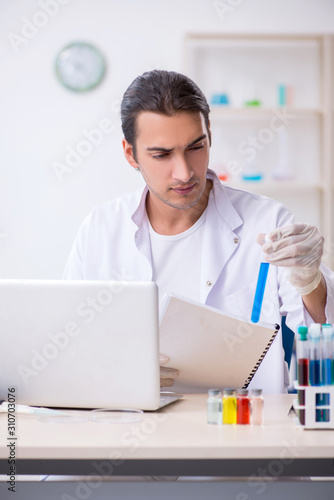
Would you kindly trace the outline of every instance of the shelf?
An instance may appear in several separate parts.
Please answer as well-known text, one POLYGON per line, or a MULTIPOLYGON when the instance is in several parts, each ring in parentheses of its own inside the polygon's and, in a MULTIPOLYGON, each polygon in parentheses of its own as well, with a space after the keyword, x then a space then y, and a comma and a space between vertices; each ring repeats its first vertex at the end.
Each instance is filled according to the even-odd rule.
POLYGON ((241 108, 225 106, 218 106, 212 105, 210 107, 211 111, 210 115, 213 120, 240 119, 262 119, 273 115, 286 113, 289 115, 296 115, 297 118, 316 117, 321 117, 323 113, 323 110, 319 108, 310 109, 304 108, 290 108, 274 107, 270 108, 256 107, 247 107, 241 108))
POLYGON ((322 37, 315 35, 276 35, 264 35, 260 34, 244 35, 243 36, 230 34, 222 35, 221 33, 215 34, 211 33, 209 34, 200 33, 196 34, 188 34, 186 38, 186 44, 192 48, 199 49, 221 48, 224 49, 242 48, 247 50, 255 48, 262 50, 265 42, 266 47, 273 49, 292 48, 311 48, 318 47, 322 42, 322 37))
POLYGON ((325 187, 324 183, 319 182, 311 183, 299 182, 295 180, 266 180, 262 181, 240 181, 222 182, 223 185, 231 186, 231 187, 261 194, 277 193, 278 192, 282 193, 284 192, 289 194, 294 193, 298 194, 309 191, 324 191, 325 187))

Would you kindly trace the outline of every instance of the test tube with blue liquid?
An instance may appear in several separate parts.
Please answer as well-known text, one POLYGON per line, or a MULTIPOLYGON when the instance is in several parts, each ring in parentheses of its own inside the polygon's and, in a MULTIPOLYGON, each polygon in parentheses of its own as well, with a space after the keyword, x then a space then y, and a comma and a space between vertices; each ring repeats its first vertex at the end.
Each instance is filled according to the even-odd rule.
POLYGON ((321 385, 321 372, 320 368, 321 354, 321 342, 320 344, 321 336, 321 324, 311 324, 309 328, 310 352, 310 368, 309 366, 310 374, 310 385, 317 386, 321 385))
POLYGON ((324 324, 322 327, 322 383, 325 385, 330 385, 334 383, 333 376, 333 332, 332 325, 328 324, 324 324))
MULTIPOLYGON (((309 328, 310 352, 309 374, 310 380, 310 385, 315 386, 320 386, 322 382, 321 379, 321 324, 311 324, 309 328)), ((323 395, 322 393, 316 393, 316 421, 322 421, 324 416, 323 414, 323 410, 318 408, 320 406, 324 404, 323 395)))
MULTIPOLYGON (((325 385, 331 385, 334 383, 333 370, 333 330, 332 325, 328 324, 324 324, 322 327, 322 383, 325 385)), ((322 403, 325 405, 330 405, 330 393, 323 393, 322 403)), ((328 409, 324 409, 322 413, 322 421, 328 422, 330 418, 329 411, 328 409)))
MULTIPOLYGON (((269 263, 262 261, 260 265, 257 284, 256 288, 251 317, 251 322, 256 323, 259 321, 260 317, 264 294, 267 279, 269 268, 269 263)), ((269 241, 268 235, 265 235, 265 242, 269 241)))

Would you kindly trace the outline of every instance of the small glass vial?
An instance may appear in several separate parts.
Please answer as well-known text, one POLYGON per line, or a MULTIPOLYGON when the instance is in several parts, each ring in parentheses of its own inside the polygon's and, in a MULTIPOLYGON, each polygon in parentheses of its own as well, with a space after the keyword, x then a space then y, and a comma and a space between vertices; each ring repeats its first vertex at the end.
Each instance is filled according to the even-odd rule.
POLYGON ((221 391, 218 389, 209 389, 208 393, 207 408, 207 422, 210 424, 222 424, 222 404, 221 391))
POLYGON ((235 390, 233 389, 224 389, 223 392, 223 424, 236 424, 237 418, 237 412, 236 399, 235 390))
POLYGON ((237 392, 237 424, 250 424, 250 400, 248 394, 248 390, 246 389, 238 389, 237 392))
POLYGON ((263 412, 264 402, 262 394, 262 389, 252 389, 251 392, 251 397, 250 401, 251 405, 251 416, 250 420, 252 425, 262 425, 263 423, 263 412))

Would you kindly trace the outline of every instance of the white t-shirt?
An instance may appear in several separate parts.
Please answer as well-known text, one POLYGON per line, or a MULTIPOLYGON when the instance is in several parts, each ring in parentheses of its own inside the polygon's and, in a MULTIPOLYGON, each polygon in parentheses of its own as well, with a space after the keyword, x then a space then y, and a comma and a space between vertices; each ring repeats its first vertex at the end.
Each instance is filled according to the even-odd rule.
POLYGON ((149 223, 149 229, 151 245, 152 258, 153 280, 157 283, 159 291, 159 301, 161 302, 165 294, 172 292, 182 295, 196 301, 200 301, 200 293, 202 249, 202 243, 204 239, 204 230, 207 210, 206 209, 196 223, 187 230, 179 234, 173 235, 163 235, 156 233, 149 223))

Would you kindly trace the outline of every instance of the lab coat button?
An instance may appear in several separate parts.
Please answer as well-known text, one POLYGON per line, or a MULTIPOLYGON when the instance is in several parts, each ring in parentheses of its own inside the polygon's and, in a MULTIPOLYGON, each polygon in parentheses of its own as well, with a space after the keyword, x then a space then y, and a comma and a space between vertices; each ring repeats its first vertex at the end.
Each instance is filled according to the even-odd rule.
POLYGON ((206 285, 210 287, 211 285, 212 287, 212 282, 208 280, 206 283, 206 285))
POLYGON ((236 245, 239 241, 239 239, 238 238, 234 238, 234 242, 236 245))

